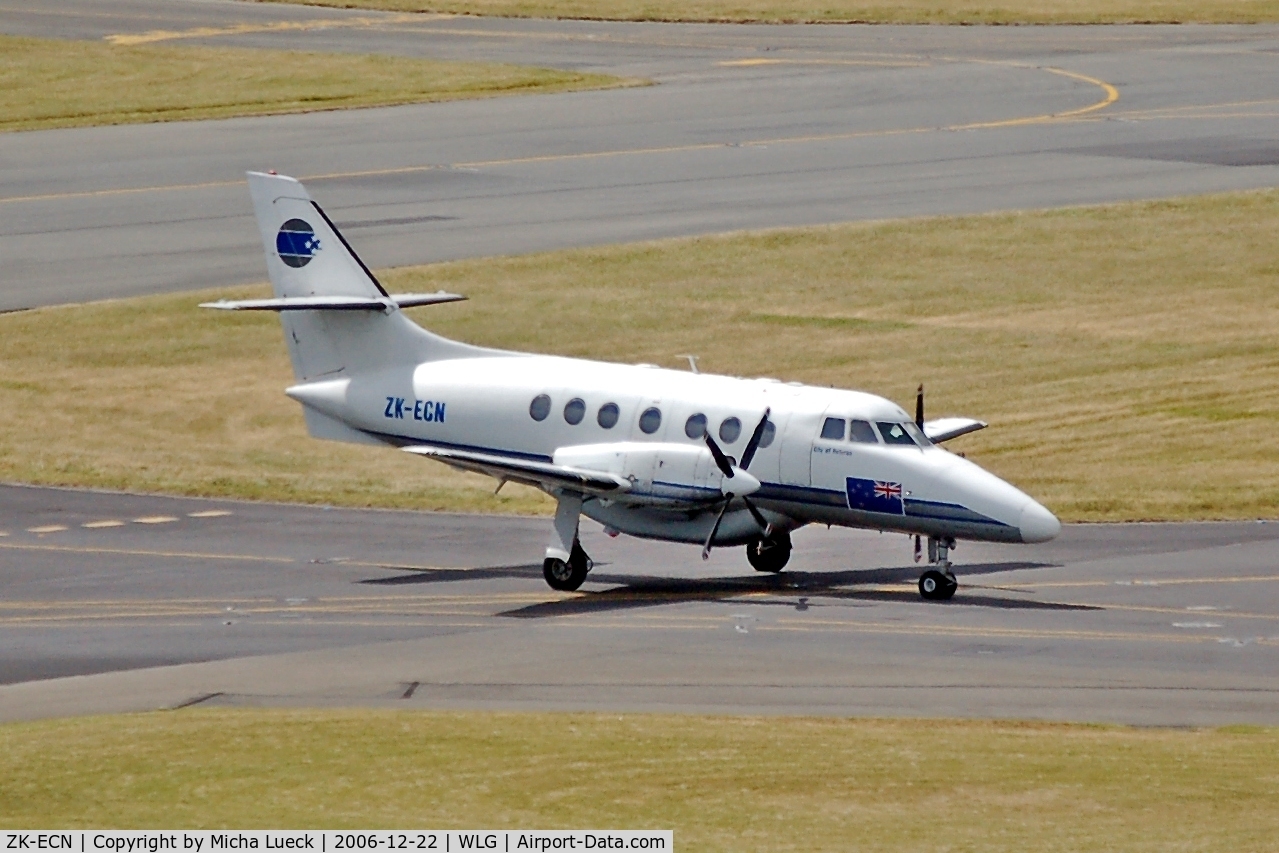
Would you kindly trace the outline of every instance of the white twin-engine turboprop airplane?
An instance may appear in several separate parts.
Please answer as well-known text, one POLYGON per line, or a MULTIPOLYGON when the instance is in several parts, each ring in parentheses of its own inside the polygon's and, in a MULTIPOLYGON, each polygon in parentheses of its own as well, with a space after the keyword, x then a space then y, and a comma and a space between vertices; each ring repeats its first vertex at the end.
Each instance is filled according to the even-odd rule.
POLYGON ((447 340, 416 326, 400 309, 464 299, 456 294, 388 294, 298 181, 273 174, 249 173, 249 184, 275 295, 272 299, 209 303, 215 309, 279 311, 297 382, 284 392, 302 405, 310 435, 318 438, 391 446, 463 469, 541 488, 559 502, 544 562, 544 577, 555 590, 576 590, 593 565, 578 541, 579 516, 583 514, 603 524, 608 532, 701 545, 704 559, 715 545, 745 545, 749 562, 757 571, 781 572, 791 553, 790 531, 812 522, 902 532, 928 539, 929 568, 918 582, 924 599, 948 599, 957 587, 947 556, 956 539, 1041 543, 1059 534, 1059 521, 1039 503, 984 469, 936 445, 986 424, 958 417, 924 423, 920 395, 915 419, 884 397, 782 382, 501 351, 447 340))

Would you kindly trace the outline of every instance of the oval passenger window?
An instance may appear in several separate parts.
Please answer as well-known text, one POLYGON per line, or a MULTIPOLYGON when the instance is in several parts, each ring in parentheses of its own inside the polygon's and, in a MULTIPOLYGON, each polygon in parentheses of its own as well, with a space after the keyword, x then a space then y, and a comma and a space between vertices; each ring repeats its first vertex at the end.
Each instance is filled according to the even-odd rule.
POLYGON ((545 420, 549 414, 551 407, 551 400, 548 395, 543 394, 535 397, 532 401, 529 408, 529 413, 532 419, 539 422, 545 420))
POLYGON ((579 398, 574 398, 565 405, 564 412, 564 420, 571 425, 577 425, 583 420, 586 407, 584 401, 579 398))
POLYGON ((700 439, 706 434, 707 418, 705 414, 698 413, 692 415, 687 419, 684 430, 687 437, 691 439, 700 439))
POLYGON ((603 429, 610 429, 615 426, 619 418, 619 407, 614 403, 609 402, 600 407, 597 416, 597 422, 603 429))
POLYGON ((771 420, 766 423, 758 446, 761 449, 769 447, 774 441, 776 434, 776 426, 771 420))
POLYGON ((652 434, 656 432, 660 426, 662 416, 660 410, 654 407, 650 407, 641 414, 639 421, 639 426, 642 432, 646 434, 652 434))
POLYGON ((719 429, 719 435, 722 441, 729 444, 733 443, 740 437, 741 431, 741 423, 739 419, 735 417, 730 417, 723 421, 719 429))

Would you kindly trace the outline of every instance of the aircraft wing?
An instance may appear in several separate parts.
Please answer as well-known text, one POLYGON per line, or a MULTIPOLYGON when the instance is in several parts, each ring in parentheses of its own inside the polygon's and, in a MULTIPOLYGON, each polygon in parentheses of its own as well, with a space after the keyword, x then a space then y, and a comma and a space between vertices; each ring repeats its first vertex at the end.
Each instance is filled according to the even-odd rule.
POLYGON ((446 303, 466 300, 465 296, 441 291, 436 293, 404 293, 385 296, 307 296, 238 300, 223 300, 207 303, 201 303, 199 307, 225 310, 293 311, 314 310, 366 310, 387 311, 392 305, 403 308, 446 303))
POLYGON ((521 483, 540 488, 569 489, 587 494, 604 495, 618 494, 631 489, 630 481, 613 474, 537 461, 453 449, 416 445, 404 447, 405 451, 429 458, 437 459, 454 467, 491 476, 503 480, 521 483))
POLYGON ((988 423, 968 418, 950 417, 924 422, 923 429, 926 436, 935 443, 941 443, 960 436, 986 428, 988 423))

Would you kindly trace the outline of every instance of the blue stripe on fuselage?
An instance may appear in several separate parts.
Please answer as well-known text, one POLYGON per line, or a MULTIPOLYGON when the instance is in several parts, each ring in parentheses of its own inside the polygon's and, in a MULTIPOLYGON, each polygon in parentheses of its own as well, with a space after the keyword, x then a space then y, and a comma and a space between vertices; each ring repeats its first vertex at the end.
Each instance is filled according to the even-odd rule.
MULTIPOLYGON (((1002 528, 1011 528, 1007 524, 958 504, 905 498, 905 518, 1002 528)), ((753 497, 758 499, 849 510, 846 493, 822 488, 775 483, 763 483, 753 497)), ((429 440, 389 433, 383 433, 365 430, 367 434, 397 446, 419 445, 481 453, 499 457, 551 463, 554 459, 548 455, 481 446, 429 440)), ((874 520, 881 517, 885 527, 897 528, 901 526, 902 514, 858 513, 874 520)), ((716 489, 655 481, 654 485, 662 485, 715 493, 716 489)))

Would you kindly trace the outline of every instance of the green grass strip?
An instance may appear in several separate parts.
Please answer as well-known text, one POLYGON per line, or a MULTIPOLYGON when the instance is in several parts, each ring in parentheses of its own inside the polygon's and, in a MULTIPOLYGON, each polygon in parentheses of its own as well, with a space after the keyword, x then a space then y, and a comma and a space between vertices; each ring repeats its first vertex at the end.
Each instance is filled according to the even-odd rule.
POLYGON ((680 851, 900 851, 904 850, 1059 851, 1269 851, 1279 834, 1279 731, 1272 729, 1158 730, 1079 725, 952 721, 643 715, 234 710, 210 709, 10 724, 0 728, 0 825, 9 828, 357 828, 672 828, 680 851))
POLYGON ((487 63, 446 62, 389 56, 308 53, 187 46, 127 45, 0 36, 0 131, 232 117, 386 105, 604 87, 634 83, 603 75, 487 63))
POLYGON ((720 22, 847 22, 909 24, 1104 24, 1127 23, 1259 23, 1279 21, 1279 3, 1275 0, 1028 0, 1005 0, 991 3, 968 0, 834 0, 825 3, 808 0, 282 0, 321 6, 418 12, 432 12, 489 16, 653 21, 720 22))
MULTIPOLYGON (((1279 497, 1279 272, 1274 237, 1279 231, 1279 192, 1268 191, 1051 211, 893 221, 704 237, 396 269, 379 273, 392 291, 466 293, 470 302, 413 310, 418 322, 449 337, 512 349, 686 368, 683 353, 699 354, 701 370, 869 390, 912 408, 916 384, 926 383, 930 415, 968 415, 990 421, 991 428, 948 445, 1028 491, 1070 521, 1274 518, 1279 497)), ((492 481, 388 450, 306 439, 300 408, 281 393, 293 381, 275 316, 201 311, 195 304, 219 296, 264 295, 259 287, 41 309, 0 316, 0 480, 271 500, 502 512, 545 512, 550 504, 538 493, 510 485, 494 498, 492 481)), ((428 227, 406 240, 433 240, 428 227)))

